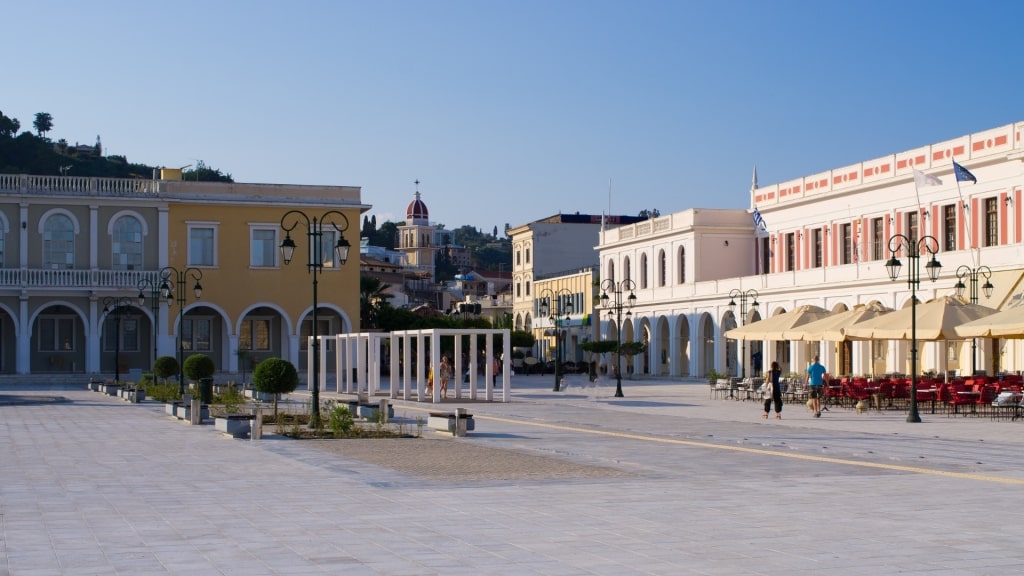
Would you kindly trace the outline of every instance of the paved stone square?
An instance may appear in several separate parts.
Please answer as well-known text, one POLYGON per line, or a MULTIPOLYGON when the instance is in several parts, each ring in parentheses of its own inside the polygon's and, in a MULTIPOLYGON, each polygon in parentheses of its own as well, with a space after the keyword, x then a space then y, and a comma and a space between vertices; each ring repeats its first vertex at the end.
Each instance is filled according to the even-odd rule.
MULTIPOLYGON (((424 438, 394 440, 293 441, 276 436, 269 425, 258 442, 221 436, 211 425, 190 426, 168 417, 155 401, 134 405, 80 388, 4 386, 0 394, 0 575, 201 575, 384 574, 388 575, 507 574, 575 575, 780 574, 1014 574, 1024 561, 1019 530, 1024 489, 1024 422, 922 413, 924 423, 907 424, 903 412, 835 409, 817 420, 802 406, 785 406, 782 420, 761 420, 758 403, 709 398, 706 382, 655 379, 624 382, 625 398, 613 398, 614 383, 572 379, 564 392, 551 392, 552 376, 514 376, 512 403, 445 403, 445 409, 466 405, 476 418, 476 430, 464 439, 424 429, 424 438)), ((434 405, 397 401, 394 414, 411 429, 434 405)))

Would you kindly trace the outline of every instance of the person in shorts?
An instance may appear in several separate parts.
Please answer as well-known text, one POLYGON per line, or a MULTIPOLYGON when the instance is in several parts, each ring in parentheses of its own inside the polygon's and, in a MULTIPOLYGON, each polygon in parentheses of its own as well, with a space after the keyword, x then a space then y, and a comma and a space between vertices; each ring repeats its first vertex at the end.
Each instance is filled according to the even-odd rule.
POLYGON ((812 401, 812 407, 815 417, 820 418, 821 414, 821 396, 823 392, 824 378, 826 371, 825 367, 821 364, 819 356, 815 355, 813 362, 808 366, 807 371, 809 394, 812 401))

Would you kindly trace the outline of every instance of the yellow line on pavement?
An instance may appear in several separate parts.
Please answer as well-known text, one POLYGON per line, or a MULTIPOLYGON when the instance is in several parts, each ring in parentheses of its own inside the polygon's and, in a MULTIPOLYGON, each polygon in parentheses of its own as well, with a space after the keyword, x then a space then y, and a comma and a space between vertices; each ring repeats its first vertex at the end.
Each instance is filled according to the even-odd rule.
POLYGON ((476 419, 532 426, 556 430, 577 432, 626 439, 731 451, 744 453, 777 456, 801 460, 854 466, 894 471, 924 474, 1013 485, 1024 485, 1024 479, 1010 478, 980 474, 955 472, 919 467, 852 460, 748 447, 724 445, 704 442, 599 430, 562 425, 527 421, 491 416, 474 415, 476 419))

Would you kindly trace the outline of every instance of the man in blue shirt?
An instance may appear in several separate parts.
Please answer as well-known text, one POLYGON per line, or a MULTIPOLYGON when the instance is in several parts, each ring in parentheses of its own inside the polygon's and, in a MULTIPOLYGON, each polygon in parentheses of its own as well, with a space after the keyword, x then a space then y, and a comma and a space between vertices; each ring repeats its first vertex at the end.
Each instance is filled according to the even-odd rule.
POLYGON ((826 369, 820 362, 819 356, 815 355, 813 362, 807 367, 808 382, 813 409, 816 417, 820 418, 821 414, 821 395, 823 390, 824 380, 824 376, 826 373, 826 369))

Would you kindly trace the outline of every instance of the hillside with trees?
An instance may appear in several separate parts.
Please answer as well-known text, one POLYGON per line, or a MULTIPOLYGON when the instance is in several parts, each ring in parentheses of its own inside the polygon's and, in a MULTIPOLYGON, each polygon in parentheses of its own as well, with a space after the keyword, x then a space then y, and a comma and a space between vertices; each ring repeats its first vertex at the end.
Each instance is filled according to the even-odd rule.
MULTIPOLYGON (((71 144, 63 137, 54 142, 49 136, 55 125, 54 118, 50 113, 40 112, 35 115, 32 125, 35 132, 27 130, 21 131, 22 125, 18 118, 8 117, 0 111, 0 173, 15 174, 55 175, 115 178, 152 178, 154 167, 143 164, 129 162, 125 156, 115 155, 104 156, 100 136, 96 136, 95 144, 71 144)), ((233 182, 231 174, 226 174, 199 161, 192 169, 183 172, 183 179, 206 181, 233 182)))

